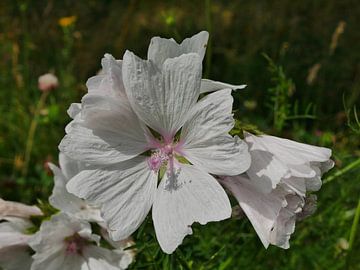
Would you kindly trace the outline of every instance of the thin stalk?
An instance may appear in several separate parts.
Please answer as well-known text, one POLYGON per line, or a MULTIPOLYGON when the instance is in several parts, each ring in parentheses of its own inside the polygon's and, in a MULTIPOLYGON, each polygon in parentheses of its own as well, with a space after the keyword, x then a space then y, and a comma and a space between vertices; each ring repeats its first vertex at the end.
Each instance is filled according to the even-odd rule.
POLYGON ((351 257, 352 249, 354 245, 355 240, 357 233, 358 226, 360 218, 360 199, 359 199, 355 215, 351 229, 349 239, 349 247, 346 262, 347 269, 349 269, 350 261, 351 257))
POLYGON ((33 146, 34 138, 36 130, 38 123, 40 112, 45 102, 48 95, 48 91, 43 91, 45 92, 42 92, 41 96, 37 104, 32 121, 31 122, 27 138, 25 151, 24 158, 24 163, 22 171, 22 175, 24 178, 27 174, 32 150, 33 146))
POLYGON ((336 178, 340 176, 357 167, 360 166, 360 158, 359 158, 342 169, 337 171, 337 172, 332 175, 328 177, 324 180, 323 184, 326 184, 332 181, 336 178))
POLYGON ((204 77, 207 78, 209 78, 211 68, 212 56, 212 44, 211 40, 212 40, 211 36, 212 32, 212 27, 211 8, 211 0, 205 0, 205 9, 206 21, 206 25, 207 31, 210 33, 209 38, 207 46, 206 59, 206 65, 204 77))

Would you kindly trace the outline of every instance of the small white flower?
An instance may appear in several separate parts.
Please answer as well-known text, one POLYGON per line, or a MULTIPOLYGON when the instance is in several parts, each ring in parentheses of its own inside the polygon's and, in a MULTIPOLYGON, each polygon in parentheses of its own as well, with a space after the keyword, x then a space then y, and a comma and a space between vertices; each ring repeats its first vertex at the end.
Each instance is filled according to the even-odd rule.
POLYGON ((82 170, 86 168, 83 164, 64 155, 65 154, 59 153, 59 160, 60 168, 49 162, 49 168, 53 171, 54 175, 54 187, 51 196, 49 197, 49 201, 52 206, 70 215, 74 215, 75 217, 89 221, 97 222, 100 225, 104 226, 104 221, 101 217, 100 212, 100 207, 90 204, 84 200, 77 197, 70 193, 66 189, 66 185, 69 180, 76 175, 82 170))
POLYGON ((289 239, 295 228, 295 223, 297 219, 301 219, 311 214, 315 211, 315 203, 316 197, 312 196, 306 198, 306 191, 315 191, 319 189, 321 185, 321 178, 322 174, 333 166, 333 162, 330 159, 331 153, 330 149, 303 144, 285 139, 265 135, 257 136, 247 133, 244 140, 248 143, 252 161, 249 169, 245 174, 233 177, 224 177, 219 180, 224 186, 228 188, 238 201, 242 209, 249 219, 263 244, 266 248, 270 244, 285 248, 289 248, 289 239))
POLYGON ((127 99, 90 93, 83 98, 81 113, 76 116, 59 147, 68 156, 99 167, 98 169, 84 170, 73 178, 67 185, 68 190, 78 196, 92 202, 102 204, 102 214, 106 221, 113 239, 118 240, 126 238, 137 229, 147 215, 151 207, 156 234, 162 249, 168 253, 173 252, 187 234, 192 234, 191 223, 196 222, 204 224, 210 221, 217 221, 230 217, 231 209, 229 201, 223 189, 210 174, 236 175, 245 171, 251 163, 246 144, 239 139, 231 137, 228 133, 233 126, 231 88, 215 92, 197 102, 200 92, 201 70, 201 59, 198 54, 192 53, 165 59, 161 68, 151 60, 145 61, 126 51, 122 65, 122 73, 127 99), (157 188, 158 173, 161 168, 165 168, 167 172, 157 188), (180 156, 185 157, 191 164, 182 164, 180 156), (159 138, 154 137, 147 126, 159 134, 159 138), (150 157, 142 155, 145 151, 150 151, 150 157), (180 136, 176 135, 181 128, 180 136))
POLYGON ((27 243, 30 241, 31 235, 26 234, 26 231, 33 226, 31 222, 25 219, 12 217, 7 217, 4 221, 0 223, 0 266, 5 270, 29 270, 32 262, 32 259, 30 255, 30 249, 27 243))
POLYGON ((44 92, 52 90, 58 87, 59 83, 58 82, 58 78, 54 75, 50 73, 46 73, 48 74, 41 75, 38 79, 38 88, 42 91, 44 92))
POLYGON ((124 269, 122 266, 123 255, 120 251, 115 252, 111 250, 100 247, 98 244, 100 237, 96 235, 92 234, 90 224, 87 222, 61 213, 52 217, 51 220, 43 222, 39 230, 31 240, 29 244, 36 253, 33 256, 33 262, 30 270, 56 270, 73 269, 96 270, 115 270, 124 269))

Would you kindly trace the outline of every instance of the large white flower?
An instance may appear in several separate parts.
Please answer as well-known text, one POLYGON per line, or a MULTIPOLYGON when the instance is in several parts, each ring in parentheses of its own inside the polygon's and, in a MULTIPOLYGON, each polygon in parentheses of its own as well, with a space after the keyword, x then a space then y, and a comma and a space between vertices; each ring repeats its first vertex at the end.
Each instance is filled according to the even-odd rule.
POLYGON ((5 270, 29 270, 32 262, 32 259, 30 255, 30 249, 28 245, 31 235, 27 234, 27 230, 33 226, 31 222, 25 219, 12 217, 8 217, 0 223, 0 266, 5 270))
POLYGON ((32 265, 30 270, 56 270, 71 269, 94 270, 115 270, 124 269, 123 260, 124 256, 124 252, 115 251, 100 247, 98 243, 101 238, 97 235, 92 234, 90 224, 87 222, 62 213, 52 217, 50 220, 42 223, 40 229, 30 241, 30 245, 35 252, 32 265))
POLYGON ((247 133, 245 139, 249 146, 252 161, 250 168, 245 174, 233 177, 224 177, 220 179, 220 182, 231 191, 238 201, 242 209, 249 219, 258 235, 265 247, 271 244, 284 248, 289 248, 289 239, 295 228, 295 223, 298 218, 303 218, 314 211, 314 197, 306 198, 306 191, 315 191, 319 189, 321 185, 321 178, 322 174, 333 166, 333 162, 330 160, 331 150, 329 149, 300 143, 267 135, 257 136, 247 133))
POLYGON ((100 207, 90 204, 84 200, 77 197, 70 193, 66 189, 66 185, 69 180, 76 175, 82 170, 86 168, 85 165, 75 160, 72 159, 61 153, 59 155, 59 162, 60 168, 51 163, 48 164, 54 174, 54 185, 52 193, 49 199, 50 204, 54 207, 69 215, 73 215, 78 218, 99 223, 99 224, 103 225, 104 220, 101 218, 100 211, 100 207))
POLYGON ((158 240, 163 250, 169 253, 173 252, 187 234, 191 234, 191 223, 196 222, 204 224, 210 221, 217 221, 230 217, 231 211, 229 201, 224 191, 214 178, 209 174, 236 175, 245 171, 251 163, 246 144, 238 138, 231 137, 228 133, 233 126, 231 89, 226 89, 210 94, 198 102, 201 78, 201 59, 198 54, 192 53, 173 58, 167 58, 160 67, 151 60, 142 60, 130 52, 126 52, 122 64, 122 72, 127 100, 113 96, 89 94, 82 99, 80 120, 74 121, 60 145, 60 150, 70 157, 101 167, 82 171, 67 184, 68 190, 78 196, 92 202, 102 204, 102 214, 108 225, 112 238, 116 240, 126 238, 137 229, 153 206, 152 214, 158 240), (163 167, 167 170, 157 188, 158 173, 163 167), (185 157, 192 164, 184 164, 181 157, 185 157), (150 127, 158 136, 153 136, 150 127), (151 156, 144 156, 147 151, 151 156))

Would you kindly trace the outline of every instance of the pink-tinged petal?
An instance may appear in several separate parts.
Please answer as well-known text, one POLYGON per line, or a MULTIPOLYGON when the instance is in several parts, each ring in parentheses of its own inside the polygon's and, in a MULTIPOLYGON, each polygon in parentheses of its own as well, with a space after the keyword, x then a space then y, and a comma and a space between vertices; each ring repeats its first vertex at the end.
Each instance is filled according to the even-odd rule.
POLYGON ((145 123, 165 137, 172 138, 185 122, 187 114, 197 101, 199 94, 201 75, 201 60, 197 54, 185 54, 175 58, 167 59, 160 69, 155 66, 153 62, 143 60, 136 56, 131 52, 127 51, 124 56, 123 65, 123 76, 126 92, 131 105, 133 109, 139 117, 145 123))
POLYGON ((173 39, 167 39, 159 37, 152 37, 148 50, 148 59, 154 62, 158 68, 162 69, 161 68, 166 59, 171 58, 177 57, 183 54, 192 53, 198 53, 201 62, 204 57, 205 53, 209 36, 209 33, 205 31, 202 31, 197 34, 189 38, 184 39, 180 45, 173 39))
POLYGON ((0 219, 7 217, 14 217, 27 218, 31 216, 39 216, 43 215, 42 211, 36 206, 31 206, 16 202, 8 201, 6 201, 0 198, 0 219))
POLYGON ((247 144, 239 138, 230 136, 228 133, 232 128, 234 124, 232 112, 232 106, 233 100, 230 89, 226 89, 208 95, 202 99, 195 105, 182 129, 181 138, 182 146, 180 147, 181 151, 189 161, 198 166, 211 173, 221 175, 236 175, 242 173, 248 169, 250 165, 250 153, 249 155, 247 144))
POLYGON ((84 170, 70 180, 67 186, 68 191, 90 202, 102 205, 101 212, 104 219, 107 223, 111 237, 115 240, 121 240, 131 235, 140 225, 148 213, 152 205, 155 194, 157 182, 157 175, 149 169, 145 157, 139 157, 105 168, 89 170, 84 170))
POLYGON ((205 172, 191 165, 181 164, 181 167, 176 170, 173 174, 166 173, 159 186, 156 194, 156 198, 153 207, 152 214, 156 235, 162 250, 167 253, 172 253, 182 242, 185 236, 192 233, 191 225, 196 221, 203 225, 212 221, 219 221, 231 217, 231 208, 229 200, 224 190, 214 178, 205 172))
POLYGON ((286 204, 285 196, 277 191, 270 193, 263 193, 252 183, 250 179, 243 175, 241 176, 227 177, 220 181, 225 187, 229 189, 234 196, 249 219, 261 241, 266 248, 269 246, 270 242, 269 235, 281 210, 286 204))

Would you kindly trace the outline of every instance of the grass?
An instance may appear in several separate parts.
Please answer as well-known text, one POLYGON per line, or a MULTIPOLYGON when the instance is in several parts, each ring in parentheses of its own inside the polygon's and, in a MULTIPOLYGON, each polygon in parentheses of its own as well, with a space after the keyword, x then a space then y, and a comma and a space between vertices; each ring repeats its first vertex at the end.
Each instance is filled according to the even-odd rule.
POLYGON ((359 104, 360 78, 358 66, 360 55, 358 48, 360 7, 352 1, 306 1, 297 2, 282 0, 272 3, 265 1, 248 2, 240 1, 206 1, 197 3, 190 1, 128 1, 78 1, 74 4, 67 1, 3 1, 0 6, 0 100, 0 198, 36 204, 37 198, 46 201, 52 187, 52 176, 45 165, 47 161, 57 162, 57 146, 64 134, 64 128, 69 119, 65 112, 72 102, 77 102, 86 91, 85 80, 99 70, 101 56, 107 51, 120 59, 126 47, 145 57, 148 43, 152 35, 173 36, 179 40, 204 29, 211 30, 211 47, 205 61, 205 75, 213 79, 248 85, 246 90, 234 93, 235 116, 242 125, 275 135, 332 148, 336 167, 326 175, 322 189, 318 193, 318 210, 313 216, 298 223, 288 251, 273 247, 264 249, 247 219, 232 219, 203 226, 195 224, 193 235, 186 238, 183 245, 171 256, 162 253, 155 239, 151 218, 134 234, 138 256, 131 269, 354 269, 360 269, 360 258, 357 252, 360 248, 359 217, 360 173, 360 146, 358 117, 355 105, 359 104), (60 87, 49 93, 45 99, 37 88, 37 76, 50 71, 59 77, 60 87), (64 17, 69 17, 65 24, 58 21, 64 17))

